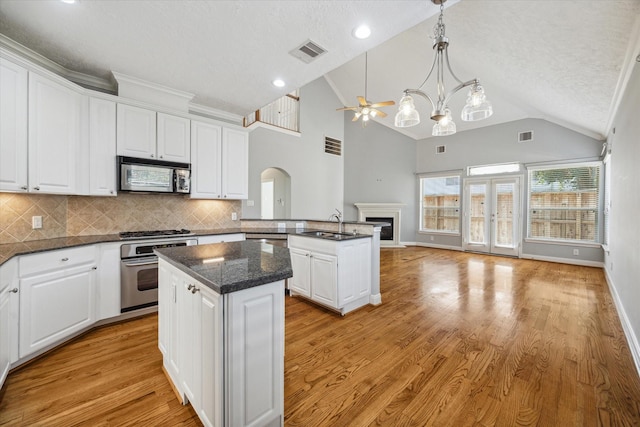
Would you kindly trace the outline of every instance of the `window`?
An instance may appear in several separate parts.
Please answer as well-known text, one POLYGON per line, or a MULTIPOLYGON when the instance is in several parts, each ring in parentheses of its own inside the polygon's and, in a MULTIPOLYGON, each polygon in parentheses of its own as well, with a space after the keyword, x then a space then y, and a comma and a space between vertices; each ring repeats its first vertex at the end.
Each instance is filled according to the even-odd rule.
POLYGON ((508 163, 504 164, 491 165, 477 166, 472 166, 468 167, 468 176, 485 175, 491 174, 512 173, 516 173, 520 172, 521 168, 520 163, 508 163))
POLYGON ((566 165, 529 169, 528 231, 528 238, 561 241, 599 242, 600 189, 601 163, 597 162, 566 165))
POLYGON ((427 232, 456 233, 460 233, 460 175, 447 174, 445 175, 422 177, 420 180, 420 204, 421 208, 420 227, 420 231, 427 232))

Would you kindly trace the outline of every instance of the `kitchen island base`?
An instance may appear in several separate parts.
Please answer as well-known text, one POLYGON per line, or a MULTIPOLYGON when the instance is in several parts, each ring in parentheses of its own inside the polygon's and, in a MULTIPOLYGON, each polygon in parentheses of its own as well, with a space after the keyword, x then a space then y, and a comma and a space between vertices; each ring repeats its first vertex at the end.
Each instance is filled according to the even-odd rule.
POLYGON ((284 405, 284 280, 223 294, 218 293, 161 258, 159 264, 159 348, 162 353, 165 372, 183 403, 190 403, 205 426, 282 426, 284 405))

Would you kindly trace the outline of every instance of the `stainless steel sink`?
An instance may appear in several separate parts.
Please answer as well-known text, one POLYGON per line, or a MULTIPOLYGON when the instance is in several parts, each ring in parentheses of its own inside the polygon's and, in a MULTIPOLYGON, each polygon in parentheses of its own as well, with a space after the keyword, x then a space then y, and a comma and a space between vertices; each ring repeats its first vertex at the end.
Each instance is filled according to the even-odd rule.
POLYGON ((306 231, 299 234, 327 239, 334 240, 340 240, 353 237, 353 235, 342 233, 331 232, 325 231, 306 231))

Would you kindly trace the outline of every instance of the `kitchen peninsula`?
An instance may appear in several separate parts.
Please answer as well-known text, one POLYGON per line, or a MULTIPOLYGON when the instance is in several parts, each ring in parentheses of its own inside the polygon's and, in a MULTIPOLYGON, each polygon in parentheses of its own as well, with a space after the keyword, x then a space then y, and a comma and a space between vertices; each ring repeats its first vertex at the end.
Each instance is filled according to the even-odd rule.
POLYGON ((288 249, 258 242, 243 241, 185 247, 155 249, 159 259, 159 348, 163 355, 163 367, 183 403, 190 402, 205 426, 279 426, 283 424, 284 392, 284 280, 293 276, 288 249))

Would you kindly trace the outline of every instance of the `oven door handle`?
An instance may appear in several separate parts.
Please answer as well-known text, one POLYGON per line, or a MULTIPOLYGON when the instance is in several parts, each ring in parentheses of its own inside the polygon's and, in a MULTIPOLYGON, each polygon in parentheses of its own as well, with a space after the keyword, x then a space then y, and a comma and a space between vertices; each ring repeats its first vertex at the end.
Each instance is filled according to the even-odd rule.
POLYGON ((128 267, 132 267, 150 265, 158 264, 158 260, 155 256, 151 261, 144 259, 146 260, 134 261, 130 261, 128 262, 123 260, 122 262, 124 266, 128 267))

